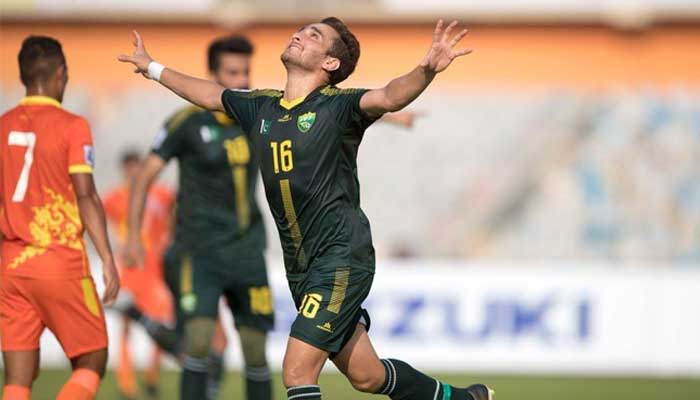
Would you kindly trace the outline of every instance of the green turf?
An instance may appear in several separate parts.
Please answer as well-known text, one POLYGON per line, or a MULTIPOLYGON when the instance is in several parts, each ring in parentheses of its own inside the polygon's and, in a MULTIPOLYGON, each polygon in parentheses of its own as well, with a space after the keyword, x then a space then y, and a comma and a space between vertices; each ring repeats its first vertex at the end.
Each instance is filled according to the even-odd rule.
MULTIPOLYGON (((596 378, 564 377, 440 375, 437 377, 452 384, 465 386, 475 382, 484 382, 496 389, 496 399, 531 400, 673 400, 700 400, 700 379, 657 379, 635 378, 596 378)), ((353 391, 342 375, 324 374, 320 380, 325 400, 344 400, 381 399, 382 397, 361 394, 353 391)), ((35 384, 33 400, 51 400, 69 374, 66 370, 44 370, 35 384)), ((232 372, 225 381, 220 398, 227 400, 242 399, 240 375, 232 372)), ((163 373, 161 399, 177 400, 177 372, 168 371, 163 373)), ((117 392, 114 375, 110 373, 106 378, 97 399, 104 400, 122 400, 117 392)), ((279 376, 275 378, 276 388, 276 399, 285 400, 284 393, 279 376)))

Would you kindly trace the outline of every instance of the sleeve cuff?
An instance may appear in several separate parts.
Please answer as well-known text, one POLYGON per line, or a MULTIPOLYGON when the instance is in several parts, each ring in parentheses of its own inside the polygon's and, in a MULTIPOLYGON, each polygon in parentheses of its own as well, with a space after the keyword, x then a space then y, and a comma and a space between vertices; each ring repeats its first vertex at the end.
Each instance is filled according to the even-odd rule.
POLYGON ((69 166, 69 174, 86 173, 92 173, 94 169, 90 166, 86 164, 75 164, 77 165, 73 165, 69 166))

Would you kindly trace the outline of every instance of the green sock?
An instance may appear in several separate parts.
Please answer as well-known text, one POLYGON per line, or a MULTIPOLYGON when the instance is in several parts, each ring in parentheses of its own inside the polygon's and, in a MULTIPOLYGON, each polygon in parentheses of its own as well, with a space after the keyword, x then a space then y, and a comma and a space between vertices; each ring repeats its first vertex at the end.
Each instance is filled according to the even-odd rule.
POLYGON ((473 400, 472 396, 464 389, 457 388, 444 384, 433 378, 429 377, 415 369, 403 361, 390 359, 381 360, 384 365, 386 376, 386 380, 384 384, 377 394, 381 394, 389 396, 393 400, 423 400, 427 399, 448 400, 473 400))
POLYGON ((272 387, 271 374, 269 369, 266 365, 262 367, 247 367, 245 371, 246 379, 246 384, 247 400, 272 400, 272 387))
POLYGON ((208 373, 208 362, 206 358, 202 359, 188 356, 184 357, 182 376, 180 384, 180 400, 203 400, 207 398, 207 382, 209 374, 208 373))

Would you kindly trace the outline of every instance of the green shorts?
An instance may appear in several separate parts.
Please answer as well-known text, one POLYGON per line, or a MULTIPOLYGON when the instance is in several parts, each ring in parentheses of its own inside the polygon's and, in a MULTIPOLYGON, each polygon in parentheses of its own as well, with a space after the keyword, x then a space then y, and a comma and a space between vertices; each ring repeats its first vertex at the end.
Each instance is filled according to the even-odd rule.
POLYGON ((318 268, 314 267, 304 274, 294 275, 288 274, 289 285, 298 313, 296 318, 291 327, 290 336, 328 352, 331 358, 338 354, 351 338, 358 323, 363 323, 369 331, 370 324, 369 315, 366 310, 362 308, 362 304, 370 292, 374 274, 365 270, 348 267, 318 268))
POLYGON ((209 251, 205 253, 192 254, 179 250, 173 246, 165 253, 165 278, 175 301, 178 330, 182 331, 185 322, 191 318, 200 317, 218 318, 219 300, 223 295, 232 312, 236 326, 244 326, 268 332, 274 328, 273 302, 268 283, 265 260, 263 254, 250 259, 238 259, 231 256, 230 252, 222 251, 209 251))

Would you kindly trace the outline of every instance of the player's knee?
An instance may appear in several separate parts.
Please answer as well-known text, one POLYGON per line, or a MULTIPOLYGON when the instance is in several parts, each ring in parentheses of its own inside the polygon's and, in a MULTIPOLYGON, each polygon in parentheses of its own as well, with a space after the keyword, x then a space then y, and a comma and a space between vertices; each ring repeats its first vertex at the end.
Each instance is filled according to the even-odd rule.
POLYGON ((303 366, 299 364, 288 366, 283 366, 283 382, 285 387, 289 388, 298 386, 311 384, 315 384, 308 370, 303 366))
POLYGON ((241 343, 244 360, 246 367, 253 367, 255 368, 267 366, 266 353, 266 333, 260 330, 248 327, 239 327, 238 330, 241 341, 241 343))
POLYGON ((102 349, 97 351, 81 355, 76 357, 71 360, 73 370, 82 369, 86 369, 96 372, 100 378, 103 378, 105 373, 108 356, 108 349, 102 349))
POLYGON ((382 374, 377 373, 373 373, 367 370, 360 371, 362 372, 347 375, 347 377, 354 389, 362 392, 369 393, 375 393, 384 385, 385 377, 382 370, 382 374))
POLYGON ((212 336, 215 325, 215 320, 210 318, 197 318, 189 321, 185 324, 185 354, 191 357, 198 358, 206 358, 209 354, 212 336))

